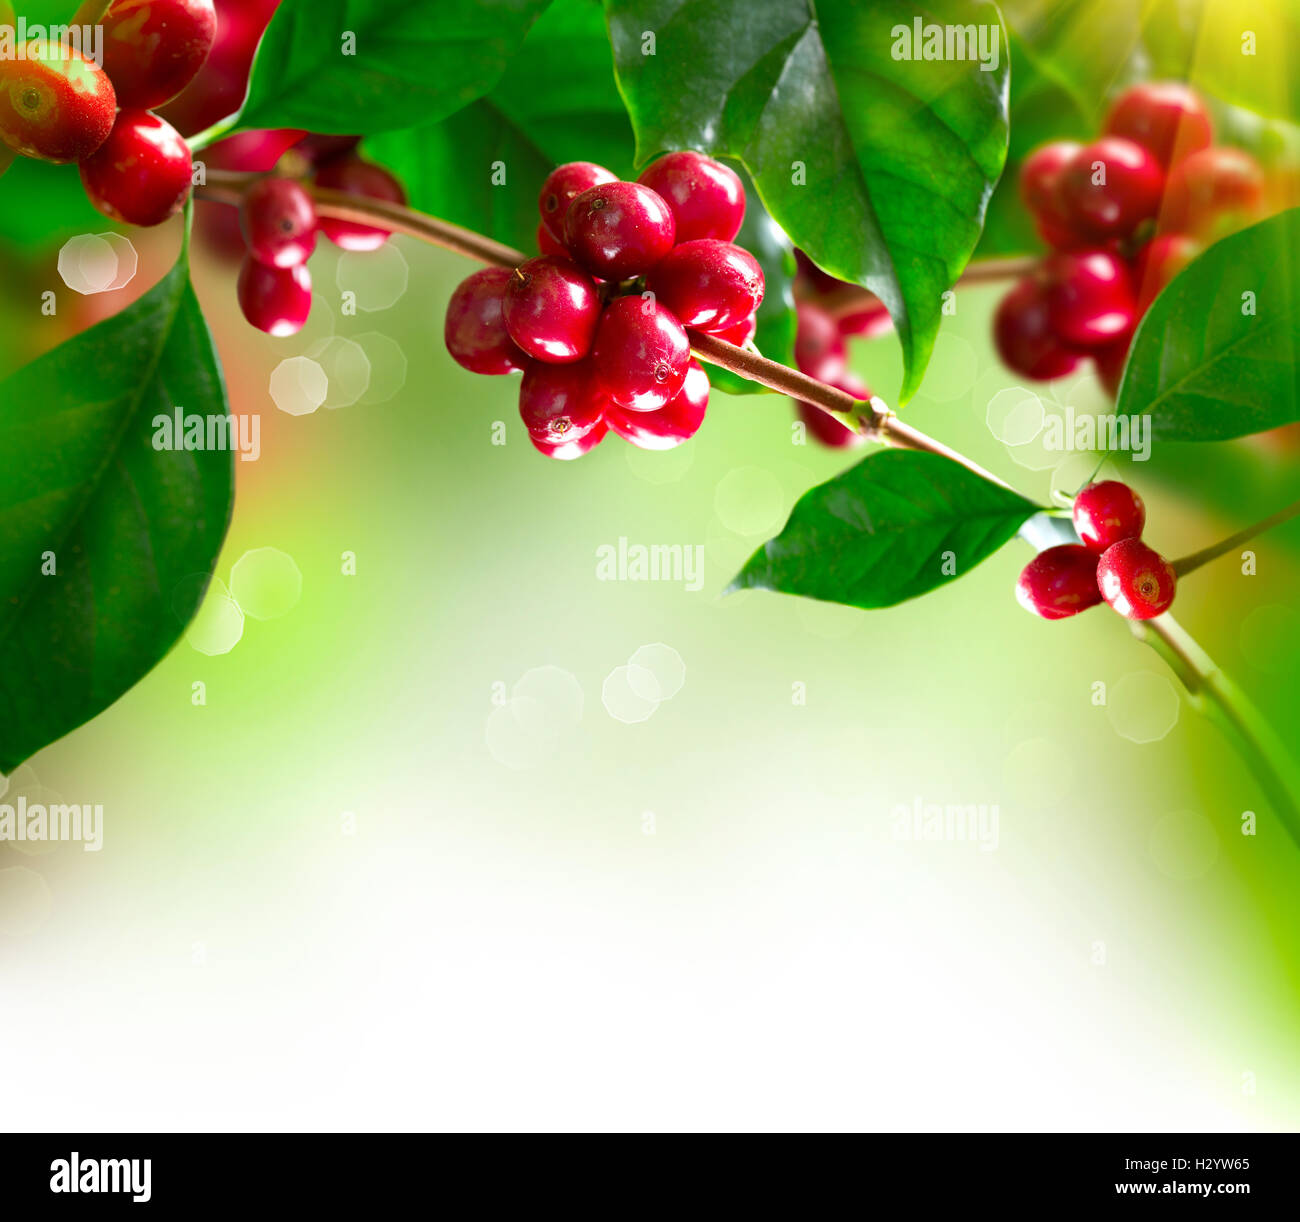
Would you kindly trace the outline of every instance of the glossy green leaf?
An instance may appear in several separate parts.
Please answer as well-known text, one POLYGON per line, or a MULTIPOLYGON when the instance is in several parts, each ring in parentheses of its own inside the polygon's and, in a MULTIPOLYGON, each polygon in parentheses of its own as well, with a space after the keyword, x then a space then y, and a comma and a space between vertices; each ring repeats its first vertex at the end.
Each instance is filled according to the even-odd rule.
POLYGON ((300 128, 323 133, 367 134, 441 120, 482 96, 494 86, 548 0, 282 0, 257 53, 248 96, 239 120, 239 128, 300 128))
POLYGON ((633 147, 631 127, 617 89, 602 10, 597 0, 558 0, 534 25, 507 74, 491 94, 441 121, 382 134, 366 141, 367 153, 393 170, 403 182, 413 207, 475 230, 527 252, 536 251, 537 199, 544 179, 555 166, 571 160, 595 160, 620 176, 631 175, 633 147))
POLYGON ((1173 279, 1148 310, 1134 338, 1116 409, 1120 415, 1149 414, 1155 439, 1216 442, 1300 421, 1300 209, 1292 209, 1214 244, 1173 279))
POLYGON ((831 480, 810 490, 798 501, 783 531, 754 554, 733 582, 731 589, 760 588, 870 609, 887 607, 926 593, 965 574, 1007 542, 1040 507, 1013 492, 974 474, 949 458, 924 452, 888 450, 874 453, 831 480))
POLYGON ((893 0, 865 4, 855 0, 772 0, 753 5, 735 0, 606 0, 620 84, 637 134, 638 165, 660 151, 689 147, 744 160, 772 217, 822 268, 844 280, 867 286, 887 303, 905 355, 903 402, 918 389, 941 319, 942 294, 956 281, 978 240, 988 199, 1003 167, 1007 143, 1007 60, 1004 34, 996 6, 979 0, 938 0, 925 6, 893 0), (977 58, 907 59, 900 31, 912 32, 915 21, 981 29, 988 49, 996 35, 997 64, 986 72, 977 58))
POLYGON ((232 508, 233 470, 231 450, 154 449, 155 418, 182 406, 187 413, 226 418, 228 405, 217 359, 183 259, 162 282, 128 309, 64 344, 0 384, 0 448, 8 456, 0 486, 0 772, 8 772, 35 752, 94 717, 136 684, 171 648, 194 613, 222 545, 232 508))

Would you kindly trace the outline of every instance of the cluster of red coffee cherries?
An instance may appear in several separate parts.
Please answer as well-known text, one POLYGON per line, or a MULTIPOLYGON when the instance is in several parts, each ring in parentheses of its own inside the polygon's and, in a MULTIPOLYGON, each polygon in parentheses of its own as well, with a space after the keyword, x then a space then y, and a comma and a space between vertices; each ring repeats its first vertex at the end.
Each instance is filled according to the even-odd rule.
POLYGON ((445 342, 450 355, 470 372, 493 375, 521 372, 519 410, 533 445, 546 456, 570 460, 589 452, 611 431, 643 449, 668 449, 695 435, 705 416, 709 392, 708 375, 690 355, 690 330, 714 335, 741 347, 755 334, 754 313, 764 297, 764 276, 755 258, 732 242, 743 221, 746 201, 742 182, 731 169, 697 152, 681 151, 657 159, 634 182, 620 181, 609 170, 589 162, 562 164, 547 177, 539 197, 538 254, 513 269, 489 268, 470 275, 454 292, 445 315, 445 342))
POLYGON ((1073 524, 1082 543, 1057 545, 1041 552, 1022 570, 1016 590, 1018 601, 1028 610, 1048 620, 1064 619, 1105 601, 1117 612, 1129 619, 1146 620, 1164 613, 1171 605, 1177 588, 1174 567, 1141 539, 1146 519, 1144 503, 1136 492, 1121 481, 1109 480, 1090 484, 1077 494, 1072 509, 1073 524))
POLYGON ((1071 373, 1086 356, 1094 361, 1099 378, 1112 395, 1116 392, 1134 329, 1158 293, 1212 239, 1259 216, 1264 203, 1265 181, 1261 167, 1247 152, 1214 144, 1212 120, 1201 98, 1190 87, 1173 81, 1134 85, 1119 96, 1109 112, 1101 138, 1086 146, 1061 140, 1038 148, 1021 166, 1020 195, 1042 238, 1054 249, 1031 275, 1018 282, 1000 303, 994 321, 994 340, 1005 365, 1029 379, 1050 380, 1071 373))
POLYGON ((114 0, 102 18, 103 67, 85 57, 67 41, 34 40, 26 45, 22 56, 0 61, 0 137, 15 153, 60 164, 77 163, 88 198, 102 212, 117 221, 139 226, 159 225, 182 208, 192 187, 191 153, 178 131, 153 111, 180 93, 198 73, 214 43, 217 25, 213 0, 114 0))

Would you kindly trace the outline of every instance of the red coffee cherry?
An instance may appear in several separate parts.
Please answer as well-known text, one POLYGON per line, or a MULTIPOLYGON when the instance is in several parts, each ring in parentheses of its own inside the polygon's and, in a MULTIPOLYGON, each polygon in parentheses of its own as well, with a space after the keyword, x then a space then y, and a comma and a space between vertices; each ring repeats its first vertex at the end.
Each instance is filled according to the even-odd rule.
MULTIPOLYGON (((315 179, 317 186, 346 193, 404 205, 406 201, 406 194, 400 182, 386 169, 353 156, 346 156, 327 163, 317 173, 315 179)), ((377 250, 389 239, 389 231, 375 227, 322 216, 319 228, 334 244, 347 251, 364 252, 377 250)))
POLYGON ((1126 138, 1143 146, 1167 169, 1182 158, 1208 147, 1213 141, 1213 126, 1208 111, 1197 93, 1182 82, 1145 82, 1129 88, 1116 99, 1109 113, 1104 130, 1108 134, 1126 138))
POLYGON ((1097 240, 1128 236, 1141 222, 1156 217, 1165 184, 1164 174, 1157 160, 1142 146, 1120 137, 1108 136, 1082 148, 1061 168, 1057 186, 1057 200, 1062 215, 1072 228, 1097 240))
MULTIPOLYGON (((832 448, 845 449, 857 448, 871 440, 869 435, 856 431, 814 405, 803 401, 796 401, 797 414, 809 433, 820 443, 832 448)), ((872 392, 850 371, 842 370, 836 376, 822 380, 861 401, 870 400, 872 392)))
POLYGON ((564 220, 564 241, 575 260, 594 276, 612 280, 622 280, 648 272, 673 248, 676 224, 667 205, 657 193, 636 183, 614 182, 591 187, 579 194, 570 204, 564 220))
POLYGON ((205 130, 238 110, 247 91, 252 60, 261 37, 279 4, 279 0, 222 0, 217 6, 217 23, 214 46, 195 78, 167 108, 163 116, 186 136, 205 130))
POLYGON ((318 168, 330 162, 355 153, 361 138, 357 136, 350 136, 312 133, 305 133, 293 146, 293 151, 301 155, 311 166, 318 168))
POLYGON ((679 244, 699 239, 716 239, 727 242, 734 239, 743 222, 746 204, 744 188, 739 176, 728 167, 698 152, 682 151, 667 154, 654 162, 638 177, 638 182, 656 192, 665 200, 673 214, 676 226, 676 240, 679 244))
POLYGON ((1051 327, 1065 344, 1086 349, 1112 341, 1131 332, 1137 320, 1137 309, 1131 277, 1124 263, 1111 252, 1096 249, 1071 253, 1059 252, 1044 260, 1041 271, 1045 286, 1051 327))
POLYGON ((1074 501, 1072 516, 1075 529, 1084 545, 1092 552, 1100 554, 1123 539, 1140 538, 1146 519, 1145 506, 1140 496, 1125 483, 1113 479, 1090 484, 1079 492, 1074 501))
POLYGON ((603 307, 595 283, 571 260, 556 256, 540 256, 525 261, 511 274, 506 289, 504 313, 507 330, 517 345, 528 355, 543 361, 562 363, 577 361, 588 356, 603 307))
POLYGON ((263 263, 282 269, 306 263, 315 249, 317 238, 317 214, 311 197, 298 182, 287 178, 268 177, 256 182, 245 194, 240 210, 241 228, 251 255, 263 263))
POLYGON ((604 419, 607 402, 599 390, 589 362, 579 362, 562 366, 532 361, 526 369, 520 389, 519 402, 520 414, 532 440, 550 445, 561 445, 581 438, 593 431, 604 419))
POLYGON ((611 301, 601 316, 592 352, 592 360, 601 389, 619 406, 636 411, 652 411, 663 407, 679 393, 684 383, 690 358, 689 340, 684 329, 672 313, 656 301, 638 296, 628 296, 611 301))
MULTIPOLYGON (((565 219, 570 205, 578 195, 594 186, 617 182, 617 176, 603 167, 591 162, 572 162, 555 168, 546 179, 539 194, 539 209, 542 225, 556 242, 562 244, 565 219)), ((542 248, 542 253, 553 253, 542 248)))
POLYGON ((1224 147, 1213 147, 1194 154, 1181 161, 1172 171, 1161 221, 1161 229, 1211 237, 1224 224, 1236 224, 1258 217, 1263 205, 1265 182, 1262 169, 1255 159, 1241 150, 1224 147))
POLYGON ((474 374, 499 375, 522 371, 529 361, 509 336, 504 317, 505 291, 513 274, 506 268, 481 269, 464 280, 451 296, 445 316, 444 337, 447 350, 456 362, 474 374))
POLYGON ((698 362, 691 359, 681 391, 662 408, 652 411, 631 411, 610 403, 606 413, 606 421, 617 434, 632 444, 646 450, 665 450, 673 448, 694 436, 703 422, 707 409, 710 387, 707 374, 698 362))
POLYGON ((1136 290, 1139 314, 1144 314, 1159 293, 1202 249, 1201 243, 1186 234, 1163 234, 1154 238, 1143 247, 1134 261, 1133 283, 1136 290))
POLYGON ((764 296, 764 275, 756 259, 746 251, 730 243, 713 239, 698 239, 679 244, 659 261, 647 278, 646 285, 677 317, 682 325, 710 333, 736 324, 755 311, 764 296))
POLYGON ((1097 581, 1098 557, 1079 544, 1063 544, 1046 549, 1031 560, 1022 571, 1016 587, 1016 599, 1027 610, 1048 620, 1067 618, 1100 603, 1101 599, 1097 581))
POLYGON ((823 382, 828 382, 843 373, 846 356, 846 347, 835 320, 825 309, 810 302, 800 302, 797 306, 797 330, 794 351, 796 366, 803 372, 823 382))
POLYGON ((59 164, 84 161, 101 147, 112 131, 117 103, 111 79, 94 62, 58 42, 35 40, 24 45, 24 58, 0 59, 0 137, 11 149, 26 156, 59 164))
POLYGON ((1022 203, 1031 216, 1040 235, 1047 244, 1055 249, 1068 249, 1082 243, 1062 209, 1058 193, 1062 170, 1083 147, 1076 141, 1058 141, 1041 146, 1030 154, 1022 164, 1019 177, 1019 192, 1022 203))
POLYGON ((840 334, 845 337, 854 336, 870 339, 890 333, 893 329, 893 322, 886 306, 880 302, 875 303, 839 316, 836 321, 840 334))
POLYGON ((1137 538, 1127 538, 1115 544, 1101 555, 1097 569, 1097 582, 1102 596, 1111 607, 1126 618, 1138 620, 1150 619, 1164 613, 1173 602, 1176 591, 1176 576, 1170 564, 1153 549, 1137 538))
POLYGON ((539 440, 530 434, 530 441, 539 452, 550 458, 565 461, 577 459, 593 450, 605 437, 609 430, 608 424, 603 420, 591 431, 581 437, 557 444, 552 444, 539 440))
POLYGON ((106 215, 123 222, 144 227, 158 225, 182 209, 192 186, 192 159, 186 143, 171 125, 148 111, 121 111, 107 140, 94 155, 80 165, 82 184, 92 203, 106 215))
POLYGON ((757 318, 752 314, 745 319, 726 329, 712 333, 715 337, 738 347, 743 347, 754 339, 757 329, 757 318))
POLYGON ((115 85, 119 106, 125 109, 153 109, 177 95, 195 78, 216 41, 217 19, 212 0, 115 0, 102 20, 103 66, 115 85))
POLYGON ((1050 324, 1047 290, 1036 278, 1026 277, 1017 283, 1000 302, 994 317, 994 341, 1002 361, 1012 371, 1034 380, 1051 380, 1065 376, 1076 368, 1081 357, 1062 342, 1050 324))
POLYGON ((552 255, 569 258, 567 248, 553 236, 543 222, 539 222, 536 232, 536 242, 541 255, 552 255))
POLYGON ((305 264, 283 269, 269 266, 249 256, 242 265, 237 286, 238 300, 245 317, 251 325, 275 337, 286 337, 298 333, 308 320, 312 299, 312 284, 310 274, 305 264))
POLYGON ((812 292, 818 295, 826 295, 843 286, 845 282, 841 281, 818 267, 803 250, 796 248, 795 253, 798 278, 805 283, 812 292))
POLYGON ((1132 340, 1132 333, 1112 343, 1095 348, 1090 351, 1099 380, 1103 387, 1112 398, 1117 397, 1132 340))

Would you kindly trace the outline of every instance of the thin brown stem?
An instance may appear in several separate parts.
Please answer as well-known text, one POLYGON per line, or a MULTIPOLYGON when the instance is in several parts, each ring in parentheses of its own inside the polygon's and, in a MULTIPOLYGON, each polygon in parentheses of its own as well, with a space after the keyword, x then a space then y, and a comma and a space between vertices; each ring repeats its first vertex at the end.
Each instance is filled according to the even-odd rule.
MULTIPOLYGON (((958 288, 1000 283, 1030 274, 1040 261, 1032 255, 981 260, 968 265, 956 284, 958 288)), ((879 298, 869 290, 859 286, 845 283, 839 285, 824 293, 810 292, 807 299, 824 309, 837 319, 863 310, 879 304, 879 298)))
POLYGON ((1181 578, 1208 563, 1235 550, 1261 533, 1300 514, 1300 500, 1274 514, 1216 544, 1173 562, 1172 566, 1177 577, 1181 578))
POLYGON ((99 24, 114 0, 84 0, 77 10, 69 24, 73 26, 93 26, 99 24))

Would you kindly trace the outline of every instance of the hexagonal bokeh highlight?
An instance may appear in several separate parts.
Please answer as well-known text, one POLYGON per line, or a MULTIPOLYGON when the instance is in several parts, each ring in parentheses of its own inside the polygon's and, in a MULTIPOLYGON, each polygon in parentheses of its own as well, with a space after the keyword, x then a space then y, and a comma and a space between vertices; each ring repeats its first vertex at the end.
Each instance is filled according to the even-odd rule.
POLYGON ((580 683, 572 673, 553 664, 529 669, 512 688, 512 699, 531 702, 543 711, 551 726, 573 726, 581 721, 584 708, 584 694, 580 683))
POLYGON ((629 660, 628 682, 632 691, 641 698, 660 702, 671 699, 683 688, 686 677, 686 669, 684 661, 676 650, 662 642, 644 646, 637 650, 629 660))
POLYGON ((1178 720, 1180 709, 1180 697, 1172 681, 1162 674, 1150 671, 1138 671, 1127 674, 1111 687, 1106 704, 1107 715, 1116 733, 1134 743, 1144 744, 1162 740, 1172 731, 1178 720))
POLYGON ((265 547, 245 552, 232 568, 230 580, 230 595, 243 613, 259 621, 271 620, 285 615, 298 604, 302 591, 302 574, 292 557, 276 548, 265 547))
POLYGON ((397 396, 405 385, 408 371, 408 362, 400 345, 390 337, 379 332, 371 331, 352 337, 353 342, 360 347, 369 362, 370 376, 368 388, 358 401, 363 405, 376 405, 389 402, 397 396))
POLYGON ((82 295, 89 295, 121 289, 130 283, 138 271, 138 254, 129 239, 115 232, 95 235, 80 235, 69 240, 60 250, 57 266, 61 278, 70 289, 82 295))
POLYGON ((324 404, 329 394, 329 382, 326 373, 316 361, 304 356, 283 360, 270 375, 270 394, 278 409, 294 417, 313 413, 324 404))
POLYGON ((219 582, 214 582, 186 633, 186 641, 196 651, 208 656, 216 656, 229 653, 243 637, 245 615, 219 582))
POLYGON ((358 402, 369 388, 371 373, 370 362, 364 350, 352 339, 333 336, 308 349, 306 355, 318 363, 326 374, 328 391, 323 407, 334 410, 350 406, 358 402))
POLYGON ((397 245, 391 240, 377 250, 370 252, 344 252, 339 256, 336 273, 336 282, 340 292, 353 294, 359 310, 366 313, 379 312, 390 308, 398 302, 405 293, 409 284, 409 264, 397 245))
POLYGON ((633 675, 634 668, 626 665, 617 668, 606 677, 602 687, 602 703, 611 717, 626 724, 634 724, 647 720, 658 709, 659 701, 642 693, 654 689, 656 681, 652 673, 646 670, 633 675))

